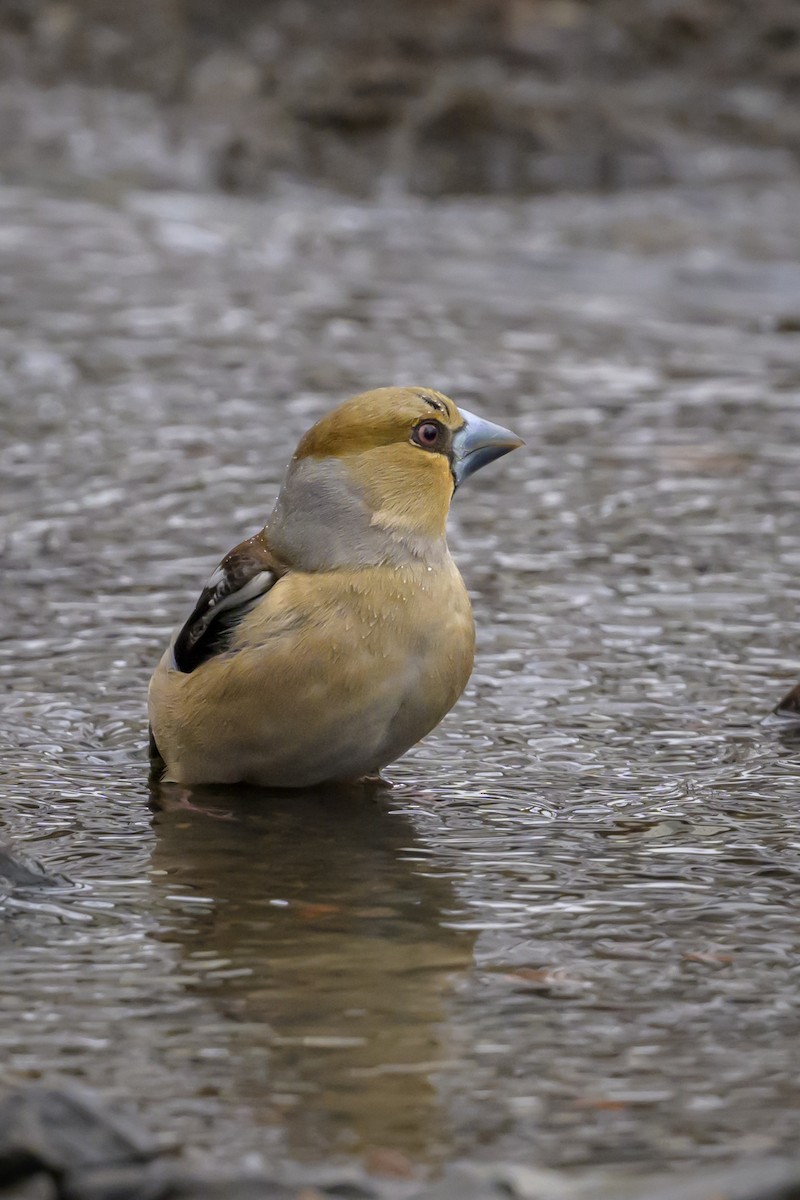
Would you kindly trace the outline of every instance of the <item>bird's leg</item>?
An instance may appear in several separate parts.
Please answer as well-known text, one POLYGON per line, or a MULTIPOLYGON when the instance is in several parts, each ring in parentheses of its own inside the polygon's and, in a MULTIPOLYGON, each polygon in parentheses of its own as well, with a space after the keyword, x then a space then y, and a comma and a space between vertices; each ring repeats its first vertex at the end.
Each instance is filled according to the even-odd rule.
POLYGON ((203 815, 216 820, 232 821, 236 820, 234 814, 230 811, 217 808, 201 806, 193 803, 191 799, 192 792, 190 788, 182 788, 179 793, 176 803, 176 807, 203 815))

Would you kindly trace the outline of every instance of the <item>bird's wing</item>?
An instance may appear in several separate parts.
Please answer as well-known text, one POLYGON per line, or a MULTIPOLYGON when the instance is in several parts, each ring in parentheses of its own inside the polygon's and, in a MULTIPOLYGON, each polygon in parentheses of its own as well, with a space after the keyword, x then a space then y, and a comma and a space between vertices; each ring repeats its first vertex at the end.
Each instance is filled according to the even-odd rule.
POLYGON ((231 629, 274 584, 285 570, 270 552, 264 531, 241 543, 228 553, 214 572, 203 590, 193 611, 175 639, 173 653, 175 669, 189 674, 211 657, 225 649, 231 629))
POLYGON ((800 722, 800 683, 786 694, 773 711, 778 716, 796 722, 800 722))

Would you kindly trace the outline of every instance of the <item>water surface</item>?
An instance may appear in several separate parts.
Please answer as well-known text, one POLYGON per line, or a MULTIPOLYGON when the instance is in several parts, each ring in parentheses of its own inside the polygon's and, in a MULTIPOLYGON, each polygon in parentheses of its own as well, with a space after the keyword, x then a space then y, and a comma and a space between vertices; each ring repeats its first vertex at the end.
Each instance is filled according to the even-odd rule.
POLYGON ((4 889, 0 1056, 4 1080, 76 1078, 131 1101, 163 1135, 223 1164, 384 1164, 390 1148, 421 1173, 459 1157, 571 1167, 654 1169, 794 1148, 798 1120, 799 744, 759 722, 800 671, 797 647, 800 402, 800 190, 792 186, 523 202, 357 204, 303 192, 250 203, 198 196, 0 191, 0 430, 2 585, 2 838, 57 878, 50 889, 4 889), (407 382, 433 385, 523 435, 528 447, 483 472, 457 495, 450 539, 475 603, 480 654, 469 692, 437 733, 390 771, 394 790, 256 802, 251 795, 205 795, 193 811, 150 796, 146 785, 144 688, 163 644, 221 554, 263 522, 296 438, 327 407, 364 387, 407 382))

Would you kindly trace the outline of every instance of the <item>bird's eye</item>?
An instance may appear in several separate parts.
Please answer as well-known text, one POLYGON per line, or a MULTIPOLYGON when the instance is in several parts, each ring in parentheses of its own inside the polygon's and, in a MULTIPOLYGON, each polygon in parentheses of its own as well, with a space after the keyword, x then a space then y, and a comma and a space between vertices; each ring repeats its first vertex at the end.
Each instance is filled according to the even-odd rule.
POLYGON ((424 421, 417 425, 413 432, 412 439, 420 446, 431 449, 436 447, 439 442, 442 432, 441 428, 437 423, 430 421, 424 421))

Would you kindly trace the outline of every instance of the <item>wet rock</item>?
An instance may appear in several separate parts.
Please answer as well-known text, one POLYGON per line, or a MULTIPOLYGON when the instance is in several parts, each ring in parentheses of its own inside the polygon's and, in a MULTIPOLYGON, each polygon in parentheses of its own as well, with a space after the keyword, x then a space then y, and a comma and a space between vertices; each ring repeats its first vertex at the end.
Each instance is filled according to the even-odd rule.
POLYGON ((520 1200, 577 1200, 574 1182, 558 1172, 520 1167, 505 1169, 499 1164, 492 1164, 485 1167, 465 1166, 447 1173, 442 1180, 430 1185, 415 1196, 413 1200, 499 1200, 510 1197, 520 1200))
POLYGON ((58 1200, 294 1200, 299 1190, 262 1177, 228 1177, 216 1179, 182 1171, 177 1166, 156 1163, 143 1167, 130 1166, 77 1172, 65 1179, 58 1200))
POLYGON ((4 883, 13 887, 46 887, 54 885, 59 881, 49 875, 37 864, 23 862, 7 845, 0 844, 0 888, 4 883))
POLYGON ((0 1195, 9 1200, 59 1200, 59 1192, 56 1184, 50 1176, 43 1174, 38 1174, 22 1181, 18 1182, 9 1189, 2 1188, 0 1184, 0 1195))
POLYGON ((796 1161, 756 1160, 718 1169, 696 1172, 691 1175, 679 1175, 674 1180, 652 1179, 648 1182, 631 1180, 614 1190, 586 1196, 586 1200, 797 1200, 800 1195, 800 1164, 796 1161))
POLYGON ((135 1121, 112 1110, 96 1095, 76 1085, 61 1089, 36 1087, 7 1094, 0 1102, 0 1189, 45 1173, 59 1179, 71 1171, 110 1164, 145 1163, 158 1153, 157 1143, 135 1121))
POLYGON ((0 1100, 0 1199, 5 1200, 295 1200, 299 1198, 323 1200, 325 1194, 345 1200, 371 1200, 376 1194, 369 1188, 332 1183, 329 1188, 312 1189, 301 1185, 293 1186, 264 1175, 241 1174, 215 1177, 186 1170, 181 1164, 165 1158, 158 1143, 136 1120, 109 1107, 100 1096, 80 1086, 61 1088, 32 1087, 7 1094, 0 1100))
POLYGON ((800 1162, 767 1159, 748 1161, 727 1167, 679 1174, 665 1178, 663 1174, 645 1176, 627 1173, 589 1171, 583 1172, 559 1172, 516 1164, 465 1165, 416 1195, 413 1200, 489 1200, 502 1198, 516 1200, 796 1200, 800 1195, 800 1162))
POLYGON ((95 1094, 83 1088, 48 1089, 36 1087, 8 1094, 0 1102, 0 1200, 326 1200, 399 1200, 523 1200, 743 1200, 796 1200, 800 1195, 800 1163, 793 1160, 757 1159, 722 1168, 677 1175, 671 1178, 602 1171, 562 1172, 515 1164, 463 1164, 432 1183, 414 1186, 408 1172, 394 1172, 370 1185, 351 1178, 322 1177, 313 1185, 281 1181, 267 1175, 233 1174, 217 1177, 186 1170, 179 1163, 160 1154, 158 1143, 134 1120, 109 1109, 95 1094))

